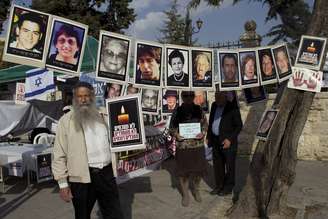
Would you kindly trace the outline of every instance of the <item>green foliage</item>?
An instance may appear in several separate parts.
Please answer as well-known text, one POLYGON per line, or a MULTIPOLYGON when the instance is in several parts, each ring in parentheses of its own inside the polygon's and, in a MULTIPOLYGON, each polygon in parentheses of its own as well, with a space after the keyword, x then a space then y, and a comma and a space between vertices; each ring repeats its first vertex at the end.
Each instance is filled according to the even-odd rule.
POLYGON ((10 0, 1 0, 0 3, 0 34, 3 30, 3 23, 7 18, 9 14, 9 10, 11 2, 10 0))
POLYGON ((135 15, 133 9, 128 8, 128 4, 133 0, 73 0, 69 1, 65 0, 32 0, 32 8, 37 10, 59 16, 86 24, 89 26, 89 30, 88 34, 93 36, 97 38, 99 34, 100 29, 116 32, 121 32, 121 30, 128 27, 135 19, 135 15), (106 11, 101 11, 101 7, 106 5, 108 4, 106 11))
POLYGON ((285 7, 279 9, 279 14, 282 24, 277 25, 272 27, 269 32, 264 36, 273 37, 273 38, 269 44, 274 44, 280 40, 286 41, 291 39, 291 44, 298 45, 301 35, 305 34, 307 30, 310 21, 311 15, 309 7, 305 2, 301 1, 297 1, 285 7))
POLYGON ((168 43, 172 44, 185 45, 185 24, 184 19, 178 12, 178 7, 177 0, 173 0, 172 5, 169 11, 165 11, 164 13, 165 13, 167 18, 164 23, 164 28, 160 29, 162 36, 159 40, 162 43, 168 43))
POLYGON ((103 24, 103 29, 108 30, 115 32, 122 33, 122 29, 127 29, 135 19, 136 15, 134 13, 134 9, 128 8, 129 4, 133 0, 110 0, 106 12, 107 13, 103 15, 101 19, 101 23, 103 24))

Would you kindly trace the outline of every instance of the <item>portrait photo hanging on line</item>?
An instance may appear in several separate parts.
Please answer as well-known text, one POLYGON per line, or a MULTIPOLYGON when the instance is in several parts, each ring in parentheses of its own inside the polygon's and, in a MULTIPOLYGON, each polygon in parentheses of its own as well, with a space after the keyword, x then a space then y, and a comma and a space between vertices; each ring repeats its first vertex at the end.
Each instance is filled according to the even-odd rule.
POLYGON ((83 57, 85 42, 86 44, 87 36, 88 26, 69 20, 63 18, 55 17, 52 21, 51 31, 51 35, 46 62, 46 67, 54 69, 66 73, 70 73, 74 75, 79 75, 83 57))
POLYGON ((277 83, 277 75, 276 70, 273 59, 273 55, 272 52, 271 47, 260 47, 262 48, 257 51, 258 55, 259 63, 260 69, 259 67, 260 72, 259 75, 261 79, 261 85, 271 84, 273 83, 277 83))
POLYGON ((163 89, 162 92, 163 96, 162 101, 162 114, 171 114, 179 105, 179 95, 177 90, 175 90, 163 89))
POLYGON ((108 116, 108 123, 110 131, 110 142, 111 152, 116 152, 132 150, 140 149, 144 149, 146 146, 146 140, 145 135, 143 118, 141 109, 140 94, 131 95, 112 99, 107 99, 106 104, 108 116))
POLYGON ((240 88, 240 80, 239 67, 238 54, 237 52, 225 51, 218 51, 218 56, 219 82, 219 88, 221 91, 230 90, 239 90, 240 88))
POLYGON ((107 81, 112 81, 121 83, 127 81, 128 75, 131 40, 123 35, 113 33, 101 30, 100 34, 98 50, 97 69, 96 70, 97 78, 107 81))
POLYGON ((272 49, 274 57, 275 67, 277 71, 278 81, 281 82, 287 80, 288 80, 292 73, 291 62, 286 44, 282 44, 284 45, 280 45, 272 49))
POLYGON ((24 65, 28 65, 38 67, 44 67, 45 63, 46 53, 46 44, 48 41, 48 32, 50 20, 50 15, 30 9, 14 5, 11 9, 9 26, 8 28, 4 51, 3 60, 6 61, 24 65))
POLYGON ((213 51, 209 49, 201 48, 194 48, 191 50, 192 70, 192 88, 200 88, 211 89, 213 86, 213 51))
POLYGON ((160 90, 150 89, 146 88, 142 88, 141 91, 141 102, 142 112, 145 114, 149 114, 158 115, 159 111, 159 102, 160 90))
POLYGON ((240 50, 239 52, 239 56, 241 79, 241 87, 244 88, 259 86, 259 80, 257 68, 258 67, 256 55, 256 51, 252 50, 240 50))
POLYGON ((299 46, 295 64, 296 67, 302 67, 311 69, 316 70, 320 70, 321 65, 325 54, 324 53, 326 47, 327 39, 327 38, 320 37, 316 37, 303 35, 299 46))
POLYGON ((135 59, 134 64, 135 62, 134 75, 134 82, 137 86, 152 87, 156 87, 161 88, 162 73, 163 51, 163 46, 160 44, 151 42, 141 41, 136 41, 135 50, 135 59))
POLYGON ((184 47, 174 47, 173 45, 169 45, 165 47, 166 63, 166 75, 165 79, 166 83, 166 87, 171 88, 181 88, 181 89, 190 87, 189 72, 189 49, 184 47))

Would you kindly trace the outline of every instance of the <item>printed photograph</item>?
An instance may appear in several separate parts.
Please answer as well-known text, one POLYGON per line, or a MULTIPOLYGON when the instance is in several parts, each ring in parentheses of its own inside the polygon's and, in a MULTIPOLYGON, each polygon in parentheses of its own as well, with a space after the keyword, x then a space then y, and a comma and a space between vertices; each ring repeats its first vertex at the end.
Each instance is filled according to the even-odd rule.
POLYGON ((159 102, 159 90, 150 89, 146 88, 142 88, 141 91, 141 102, 142 112, 145 114, 158 114, 159 108, 158 104, 159 102))
POLYGON ((252 104, 254 103, 263 101, 267 99, 266 94, 266 93, 263 86, 258 86, 260 87, 255 87, 243 89, 244 95, 245 95, 245 99, 247 104, 252 104))
POLYGON ((321 90, 323 77, 323 73, 320 71, 316 71, 305 68, 297 67, 292 67, 293 72, 292 76, 289 80, 287 85, 288 87, 289 88, 314 92, 320 92, 321 90))
POLYGON ((179 105, 179 98, 178 91, 174 90, 163 89, 162 94, 163 92, 162 105, 162 114, 171 114, 179 105))
POLYGON ((52 24, 51 38, 46 61, 46 66, 57 70, 75 74, 79 74, 81 63, 82 65, 84 46, 86 39, 88 26, 81 24, 61 18, 54 18, 52 24))
POLYGON ((160 44, 148 44, 136 41, 135 62, 135 76, 134 80, 136 85, 142 86, 155 87, 153 86, 161 87, 162 63, 162 53, 163 49, 160 44))
POLYGON ((129 84, 126 86, 125 95, 136 94, 140 92, 140 88, 135 87, 133 84, 129 84))
POLYGON ((123 92, 123 86, 122 84, 112 83, 106 83, 104 91, 104 99, 113 98, 115 98, 121 96, 123 92))
POLYGON ((242 88, 245 88, 254 86, 258 86, 259 84, 257 69, 256 55, 256 51, 240 51, 239 54, 240 67, 241 79, 242 88))
POLYGON ((306 36, 303 35, 301 39, 300 45, 298 49, 297 57, 296 59, 295 66, 313 69, 314 70, 320 70, 321 65, 324 57, 324 53, 327 39, 325 38, 318 37, 306 36))
POLYGON ((49 24, 50 15, 44 13, 29 9, 17 6, 13 6, 11 12, 11 16, 7 36, 3 60, 19 64, 24 64, 33 66, 40 67, 44 66, 45 54, 47 38, 47 32, 49 24))
POLYGON ((288 52, 287 47, 288 46, 284 44, 275 48, 272 48, 272 50, 274 55, 275 69, 276 67, 279 82, 281 82, 288 79, 291 75, 292 74, 291 63, 288 52))
POLYGON ((213 85, 212 64, 213 51, 193 49, 192 51, 191 49, 192 65, 192 87, 195 88, 212 88, 213 85))
POLYGON ((108 123, 110 131, 110 144, 112 152, 117 152, 130 150, 143 149, 146 147, 145 143, 145 135, 142 115, 140 101, 140 97, 137 93, 136 95, 127 96, 114 99, 107 99, 106 103, 108 115, 108 123))
POLYGON ((185 49, 177 48, 166 47, 166 84, 167 87, 180 88, 187 88, 190 86, 189 83, 189 50, 185 49))
POLYGON ((98 62, 96 73, 97 71, 97 77, 104 80, 124 82, 127 80, 129 67, 129 54, 131 42, 130 40, 122 35, 120 35, 104 31, 100 31, 100 37, 98 51, 98 59, 97 64, 98 62))
POLYGON ((239 68, 238 57, 238 53, 232 52, 228 52, 220 51, 218 52, 219 76, 219 88, 221 91, 226 90, 239 90, 240 88, 240 79, 239 68))
POLYGON ((266 140, 269 135, 269 134, 274 123, 276 117, 279 111, 271 109, 269 110, 265 111, 260 122, 260 124, 256 134, 257 137, 263 140, 266 140))
POLYGON ((270 47, 266 48, 263 48, 258 50, 259 63, 260 67, 261 81, 261 85, 264 85, 273 83, 277 83, 277 78, 275 65, 274 64, 272 52, 270 47))

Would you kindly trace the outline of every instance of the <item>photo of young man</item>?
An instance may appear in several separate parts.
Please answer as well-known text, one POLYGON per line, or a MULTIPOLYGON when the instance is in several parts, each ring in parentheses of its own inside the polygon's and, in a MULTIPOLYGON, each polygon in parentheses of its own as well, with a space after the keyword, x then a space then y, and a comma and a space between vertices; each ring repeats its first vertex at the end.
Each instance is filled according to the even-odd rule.
POLYGON ((49 17, 49 15, 36 11, 16 6, 14 6, 12 10, 12 15, 11 22, 9 26, 9 30, 7 36, 6 45, 4 55, 4 60, 20 64, 25 64, 34 65, 40 67, 43 65, 42 62, 44 60, 45 40, 46 40, 49 17))
POLYGON ((162 52, 162 46, 140 43, 141 42, 136 42, 135 69, 136 69, 135 74, 135 84, 141 85, 160 86, 161 84, 161 74, 162 52))
POLYGON ((259 49, 258 52, 259 61, 261 78, 261 84, 266 85, 264 84, 276 83, 277 81, 276 68, 275 68, 273 59, 272 52, 270 48, 262 48, 264 49, 259 49))
POLYGON ((233 90, 238 89, 240 88, 239 81, 240 83, 239 75, 238 54, 238 53, 225 52, 223 51, 219 52, 218 56, 219 62, 218 60, 219 66, 219 72, 220 86, 220 90, 233 90))

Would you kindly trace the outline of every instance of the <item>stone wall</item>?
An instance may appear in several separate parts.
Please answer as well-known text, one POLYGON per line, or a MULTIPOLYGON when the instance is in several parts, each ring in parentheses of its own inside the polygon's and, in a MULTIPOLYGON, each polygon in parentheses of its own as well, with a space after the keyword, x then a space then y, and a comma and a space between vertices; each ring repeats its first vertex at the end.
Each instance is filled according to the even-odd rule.
MULTIPOLYGON (((315 97, 309 113, 308 118, 301 137, 300 137, 298 149, 298 158, 302 160, 328 160, 328 93, 324 92, 325 93, 317 93, 315 97)), ((261 102, 255 104, 249 105, 246 104, 243 97, 240 92, 239 96, 239 100, 242 118, 244 123, 243 129, 239 137, 239 154, 244 155, 250 154, 254 151, 258 140, 254 137, 263 112, 267 109, 271 107, 275 98, 275 94, 270 94, 267 101, 261 102)))

